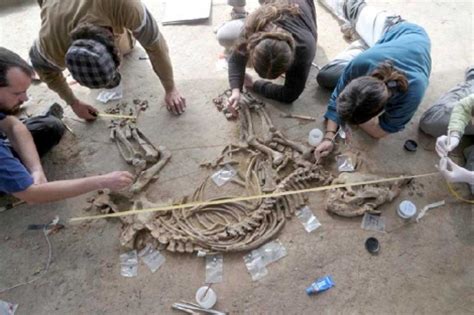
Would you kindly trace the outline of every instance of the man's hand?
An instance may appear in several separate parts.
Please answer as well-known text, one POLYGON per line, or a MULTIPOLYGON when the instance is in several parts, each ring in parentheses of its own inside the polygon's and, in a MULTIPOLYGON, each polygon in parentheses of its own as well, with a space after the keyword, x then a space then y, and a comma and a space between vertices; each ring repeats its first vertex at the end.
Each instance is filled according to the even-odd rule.
POLYGON ((101 176, 103 181, 102 183, 103 187, 104 188, 109 189, 113 191, 117 191, 122 190, 126 188, 132 184, 134 180, 134 175, 128 172, 124 171, 116 171, 101 176))
POLYGON ((334 145, 332 141, 325 139, 318 145, 314 151, 314 155, 317 162, 318 161, 323 157, 325 157, 327 156, 331 153, 334 148, 334 145))
POLYGON ((176 115, 180 115, 185 112, 186 105, 186 101, 177 90, 178 89, 174 88, 170 91, 166 92, 165 99, 165 103, 169 112, 171 112, 176 115))
POLYGON ((36 171, 31 174, 33 178, 34 185, 37 185, 47 183, 48 181, 43 171, 42 170, 40 171, 36 171))
POLYGON ((446 157, 448 154, 450 152, 456 148, 460 141, 459 137, 455 135, 450 135, 448 136, 444 135, 439 137, 438 136, 436 143, 436 151, 438 154, 440 158, 446 157))
POLYGON ((254 83, 253 79, 249 74, 245 73, 244 82, 244 87, 249 90, 252 90, 254 85, 254 83))
POLYGON ((227 109, 229 110, 233 117, 238 117, 238 108, 240 101, 241 96, 240 94, 240 90, 238 89, 234 89, 232 90, 232 94, 228 99, 228 101, 226 105, 227 109))
POLYGON ((474 184, 474 172, 469 171, 466 169, 459 166, 455 163, 449 158, 443 157, 440 161, 438 169, 445 179, 449 182, 463 182, 471 184, 474 184))
POLYGON ((71 107, 75 114, 80 118, 84 119, 88 121, 92 121, 96 119, 97 118, 98 110, 96 109, 92 106, 82 102, 80 100, 76 100, 72 105, 71 103, 71 107))

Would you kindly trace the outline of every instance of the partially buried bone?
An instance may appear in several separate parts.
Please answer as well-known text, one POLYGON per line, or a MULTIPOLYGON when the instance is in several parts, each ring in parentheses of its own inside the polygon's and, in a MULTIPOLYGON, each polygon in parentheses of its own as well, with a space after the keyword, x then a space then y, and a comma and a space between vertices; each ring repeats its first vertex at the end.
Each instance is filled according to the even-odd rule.
POLYGON ((136 193, 142 190, 156 175, 160 170, 164 167, 171 157, 171 152, 163 146, 159 146, 158 150, 160 154, 161 158, 158 162, 147 169, 140 174, 135 182, 132 186, 130 190, 132 193, 136 193))
POLYGON ((263 164, 264 176, 264 184, 262 188, 263 193, 264 192, 271 192, 275 190, 276 189, 275 174, 274 170, 272 168, 271 164, 267 161, 266 161, 261 164, 263 164))
MULTIPOLYGON (((133 145, 129 142, 125 135, 123 131, 123 128, 117 127, 114 132, 114 137, 115 141, 120 153, 124 159, 127 163, 132 164, 133 160, 139 158, 137 159, 142 159, 142 155, 134 149, 133 145)), ((128 129, 128 126, 124 127, 128 129)))
POLYGON ((309 159, 311 155, 312 152, 312 148, 301 143, 296 142, 288 139, 279 131, 277 131, 273 140, 278 143, 285 145, 286 145, 302 154, 303 159, 309 159))
MULTIPOLYGON (((407 180, 398 180, 400 181, 344 187, 329 190, 326 207, 327 211, 341 216, 350 217, 362 215, 366 212, 374 214, 380 213, 379 206, 392 201, 401 193, 401 187, 407 184, 407 180)), ((359 173, 342 173, 339 177, 332 182, 332 184, 345 184, 358 183, 380 179, 382 178, 374 175, 359 173)))
POLYGON ((275 151, 265 145, 260 143, 255 135, 252 121, 249 109, 247 105, 242 105, 241 109, 243 113, 240 121, 246 121, 241 126, 247 126, 247 138, 245 139, 247 144, 263 152, 271 157, 274 165, 278 165, 283 162, 284 156, 282 153, 275 151))
POLYGON ((95 196, 91 197, 87 200, 90 205, 89 204, 89 209, 95 210, 100 212, 101 213, 106 214, 116 212, 118 212, 118 206, 112 200, 108 191, 100 190, 98 190, 95 196))
POLYGON ((243 105, 241 106, 241 110, 243 113, 242 118, 240 119, 244 119, 246 120, 247 128, 247 142, 249 142, 249 139, 255 138, 255 134, 252 120, 249 108, 247 105, 243 105))
POLYGON ((149 162, 154 162, 158 159, 159 155, 158 151, 155 148, 152 144, 144 135, 139 129, 134 126, 130 126, 131 133, 133 138, 138 144, 143 151, 145 152, 145 159, 149 162))
POLYGON ((146 169, 147 164, 145 160, 136 158, 132 160, 132 164, 135 168, 135 172, 136 174, 140 174, 142 171, 146 169))
POLYGON ((243 147, 244 148, 248 147, 248 143, 247 139, 249 138, 249 127, 247 119, 248 118, 244 115, 240 115, 240 120, 239 118, 240 125, 239 142, 239 146, 243 147))
POLYGON ((248 142, 250 146, 254 147, 264 153, 268 155, 272 160, 273 165, 277 166, 278 165, 282 163, 285 157, 285 155, 277 151, 275 151, 265 145, 260 143, 256 138, 253 138, 248 142))
POLYGON ((272 141, 273 135, 273 134, 276 130, 270 118, 263 107, 259 105, 258 105, 254 107, 256 112, 259 116, 261 121, 261 125, 263 136, 263 142, 266 144, 272 141))

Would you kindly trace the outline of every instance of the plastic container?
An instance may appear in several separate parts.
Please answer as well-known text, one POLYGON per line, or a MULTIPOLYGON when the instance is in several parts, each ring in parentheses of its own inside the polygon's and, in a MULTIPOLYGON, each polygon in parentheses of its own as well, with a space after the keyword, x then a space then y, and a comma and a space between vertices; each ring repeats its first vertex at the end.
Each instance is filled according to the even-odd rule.
POLYGON ((334 286, 334 282, 331 276, 324 276, 326 277, 319 278, 307 288, 306 289, 306 293, 309 295, 320 293, 328 290, 334 286))
POLYGON ((409 139, 411 140, 407 140, 404 145, 405 150, 406 150, 410 152, 415 152, 417 149, 418 145, 416 141, 409 139))
POLYGON ((400 217, 407 220, 412 218, 416 213, 417 209, 415 204, 412 202, 408 200, 405 200, 400 203, 400 204, 397 212, 400 217))
POLYGON ((380 248, 379 242, 376 238, 372 237, 370 237, 366 240, 365 245, 365 246, 368 252, 372 254, 376 254, 379 252, 380 248))
POLYGON ((323 136, 323 132, 319 129, 315 128, 317 129, 312 129, 309 133, 308 137, 308 141, 309 145, 316 147, 317 146, 322 142, 323 136))
POLYGON ((216 303, 217 299, 216 293, 210 288, 208 286, 205 286, 201 287, 197 290, 195 298, 196 298, 196 302, 202 307, 208 309, 212 308, 216 303))

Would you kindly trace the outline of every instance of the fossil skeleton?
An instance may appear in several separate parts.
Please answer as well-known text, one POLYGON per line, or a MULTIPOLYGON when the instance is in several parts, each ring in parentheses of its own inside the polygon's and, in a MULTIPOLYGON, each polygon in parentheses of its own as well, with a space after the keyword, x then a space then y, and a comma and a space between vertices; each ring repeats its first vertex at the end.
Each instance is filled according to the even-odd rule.
MULTIPOLYGON (((287 219, 291 218, 297 210, 305 206, 308 200, 304 194, 291 194, 286 196, 262 198, 253 201, 229 202, 219 205, 206 205, 159 212, 154 212, 122 217, 123 229, 120 238, 121 244, 128 247, 137 247, 144 243, 144 239, 154 241, 160 248, 175 252, 192 252, 196 251, 217 252, 229 252, 251 250, 274 238, 282 229, 287 219)), ((286 138, 281 131, 276 129, 262 102, 257 101, 249 93, 244 93, 240 105, 240 130, 239 143, 226 146, 219 157, 213 161, 201 164, 206 167, 213 168, 232 163, 237 170, 237 176, 230 180, 250 195, 258 195, 265 193, 293 191, 318 186, 325 186, 331 183, 333 176, 311 160, 312 156, 310 147, 286 138), (260 122, 261 135, 256 135, 252 118, 253 112, 260 122)), ((162 146, 157 149, 143 136, 138 133, 136 127, 119 125, 115 131, 115 140, 121 153, 128 162, 134 165, 134 160, 149 161, 158 153, 160 159, 155 165, 141 172, 139 178, 130 190, 135 193, 133 205, 116 203, 112 195, 109 200, 101 194, 97 202, 92 201, 92 206, 104 211, 116 212, 132 207, 136 210, 158 206, 149 201, 140 194, 146 184, 154 175, 170 159, 170 154, 162 146), (141 149, 138 150, 126 143, 127 138, 121 128, 131 128, 131 138, 135 139, 141 149)), ((349 212, 339 210, 350 205, 357 203, 357 210, 350 212, 357 215, 366 211, 373 212, 379 204, 394 198, 398 195, 399 186, 394 185, 389 188, 364 187, 359 194, 357 189, 338 190, 332 191, 328 200, 328 211, 347 216, 349 212), (364 196, 370 199, 370 203, 366 206, 364 196), (349 197, 353 192, 359 199, 349 197)), ((231 198, 231 196, 221 196, 217 198, 207 198, 206 189, 210 177, 207 177, 190 197, 184 197, 177 205, 190 202, 231 198)), ((226 91, 213 101, 221 111, 230 94, 226 91)))

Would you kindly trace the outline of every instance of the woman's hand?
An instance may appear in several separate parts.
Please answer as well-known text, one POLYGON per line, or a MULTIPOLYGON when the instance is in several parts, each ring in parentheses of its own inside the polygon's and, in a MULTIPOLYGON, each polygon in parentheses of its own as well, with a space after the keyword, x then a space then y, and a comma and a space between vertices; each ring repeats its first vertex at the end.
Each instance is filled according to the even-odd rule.
POLYGON ((324 139, 316 148, 314 151, 314 155, 317 163, 318 162, 319 162, 322 157, 326 157, 327 156, 331 153, 334 148, 334 144, 332 140, 326 139, 324 139))
POLYGON ((233 117, 238 117, 238 108, 241 96, 240 94, 240 90, 238 89, 233 89, 232 91, 232 95, 230 96, 226 105, 227 109, 229 110, 233 117))

